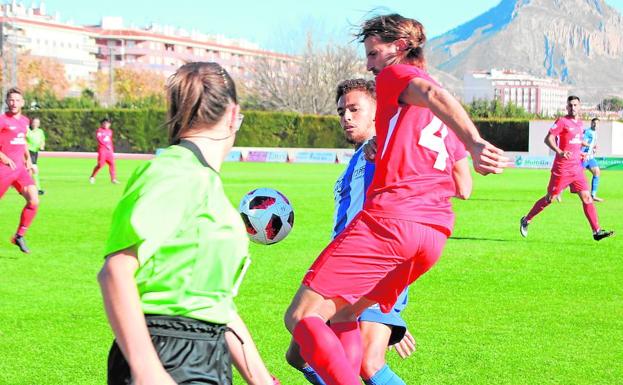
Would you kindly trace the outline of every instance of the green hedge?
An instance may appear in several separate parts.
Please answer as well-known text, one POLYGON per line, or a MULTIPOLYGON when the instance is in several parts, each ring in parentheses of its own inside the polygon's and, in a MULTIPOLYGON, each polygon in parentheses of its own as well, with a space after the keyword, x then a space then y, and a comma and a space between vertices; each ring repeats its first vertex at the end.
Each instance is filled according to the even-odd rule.
MULTIPOLYGON (((41 126, 47 133, 47 149, 59 151, 93 151, 97 148, 94 133, 103 117, 112 118, 116 151, 127 152, 152 153, 157 148, 167 146, 167 131, 164 124, 166 114, 164 110, 141 109, 100 109, 88 110, 66 109, 50 109, 27 112, 28 117, 38 116, 41 120, 41 126)), ((345 141, 337 116, 315 116, 292 113, 249 111, 245 111, 245 121, 237 137, 236 145, 247 147, 291 147, 314 148, 346 148, 350 145, 345 141)), ((508 151, 528 151, 528 120, 496 120, 490 119, 475 121, 485 139, 508 151)))
POLYGON ((474 121, 480 132, 482 137, 498 147, 508 151, 527 152, 529 147, 529 121, 525 119, 480 119, 474 121))

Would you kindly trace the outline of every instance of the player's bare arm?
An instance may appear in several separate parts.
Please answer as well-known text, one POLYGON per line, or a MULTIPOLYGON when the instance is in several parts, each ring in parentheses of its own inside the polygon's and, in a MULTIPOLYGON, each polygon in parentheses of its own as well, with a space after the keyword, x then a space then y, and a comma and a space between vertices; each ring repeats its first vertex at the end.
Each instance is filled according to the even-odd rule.
POLYGON ((135 380, 134 384, 153 384, 174 385, 175 383, 164 369, 152 343, 141 307, 138 291, 134 278, 135 273, 139 266, 136 252, 132 249, 126 249, 107 257, 106 261, 98 275, 106 312, 118 344, 132 371, 132 376, 135 380))
POLYGON ((399 97, 401 103, 428 108, 451 129, 455 132, 472 156, 474 168, 478 173, 485 175, 492 173, 499 174, 507 167, 509 159, 505 157, 503 151, 481 138, 476 128, 466 112, 457 100, 445 90, 422 78, 413 78, 399 97))
POLYGON ((2 152, 0 152, 0 162, 1 162, 6 165, 13 170, 16 168, 15 164, 12 159, 11 159, 2 152))
POLYGON ((228 347, 234 365, 247 384, 252 385, 271 385, 279 383, 270 373, 266 367, 260 355, 249 331, 241 317, 237 313, 233 320, 226 326, 234 332, 229 331, 225 335, 228 347))
POLYGON ((27 169, 27 170, 32 171, 33 169, 33 165, 31 157, 27 147, 25 147, 24 158, 25 165, 27 169))
POLYGON ((558 155, 568 160, 571 155, 572 154, 568 151, 563 151, 557 146, 556 142, 556 138, 553 134, 549 133, 547 133, 544 142, 548 147, 558 155))
POLYGON ((363 145, 363 150, 366 160, 370 161, 374 161, 376 156, 377 148, 376 136, 374 136, 363 145))
POLYGON ((456 188, 456 193, 455 197, 464 200, 468 200, 471 194, 473 183, 468 161, 465 157, 454 164, 452 173, 456 188))

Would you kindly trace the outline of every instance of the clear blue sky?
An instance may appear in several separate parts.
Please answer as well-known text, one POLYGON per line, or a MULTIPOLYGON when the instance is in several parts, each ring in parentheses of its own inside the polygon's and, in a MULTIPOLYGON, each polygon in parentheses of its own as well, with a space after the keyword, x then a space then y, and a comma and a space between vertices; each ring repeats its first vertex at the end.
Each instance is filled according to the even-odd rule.
MULTIPOLYGON (((383 1, 353 0, 299 0, 295 1, 275 0, 151 0, 110 0, 87 2, 83 0, 46 0, 47 13, 59 12, 63 21, 72 20, 77 24, 98 24, 102 16, 122 16, 127 25, 132 24, 143 26, 153 23, 172 25, 212 34, 222 34, 229 37, 242 38, 260 44, 263 48, 293 50, 291 42, 301 42, 305 29, 313 28, 321 38, 342 41, 348 40, 349 25, 360 24, 370 10, 379 9, 383 14, 387 11, 395 12, 418 19, 425 25, 429 38, 445 32, 497 5, 500 0, 387 0, 383 1)), ((623 0, 607 0, 608 4, 623 12, 623 0)), ((25 4, 30 5, 30 0, 25 0, 25 4)))

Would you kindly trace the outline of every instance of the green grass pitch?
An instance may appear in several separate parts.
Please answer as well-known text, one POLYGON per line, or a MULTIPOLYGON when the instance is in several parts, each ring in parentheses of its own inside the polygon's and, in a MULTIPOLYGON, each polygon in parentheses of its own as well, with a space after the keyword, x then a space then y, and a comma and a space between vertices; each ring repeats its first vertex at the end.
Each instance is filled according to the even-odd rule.
MULTIPOLYGON (((597 206, 602 226, 620 231, 617 237, 594 243, 578 198, 566 192, 562 203, 555 203, 532 222, 528 239, 519 237, 518 220, 545 191, 549 171, 509 170, 502 176, 475 177, 475 189, 469 202, 456 202, 457 226, 440 262, 413 286, 405 317, 418 342, 417 354, 402 362, 393 351, 388 355, 391 366, 409 384, 603 384, 623 384, 623 233, 623 172, 603 172, 600 195, 607 200, 597 206)), ((105 168, 94 186, 87 182, 94 160, 40 159, 44 189, 39 214, 26 238, 33 254, 23 255, 8 240, 15 230, 23 201, 12 189, 0 202, 0 385, 105 384, 106 357, 112 336, 103 311, 96 275, 103 262, 102 252, 112 211, 124 187, 109 184, 105 168)), ((225 164, 222 172, 226 191, 236 204, 245 192, 257 187, 277 187, 291 199, 296 212, 294 232, 282 243, 271 246, 252 245, 253 263, 237 301, 241 315, 246 320, 269 367, 284 385, 306 384, 302 376, 287 366, 283 357, 289 339, 281 318, 306 269, 329 240, 333 209, 332 186, 343 165, 225 164)), ((139 161, 118 161, 120 180, 125 181, 139 161)))

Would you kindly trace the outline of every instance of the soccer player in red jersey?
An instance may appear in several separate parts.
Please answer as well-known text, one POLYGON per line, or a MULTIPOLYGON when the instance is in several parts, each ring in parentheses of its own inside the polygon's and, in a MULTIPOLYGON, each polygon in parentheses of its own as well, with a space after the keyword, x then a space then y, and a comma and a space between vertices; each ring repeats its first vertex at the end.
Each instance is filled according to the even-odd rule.
POLYGON ((580 99, 576 96, 569 96, 567 102, 567 115, 556 120, 545 137, 545 144, 556 154, 546 195, 536 202, 528 214, 520 219, 520 232, 523 237, 527 237, 529 225, 533 218, 551 204, 553 198, 558 197, 569 185, 572 193, 577 193, 582 201, 584 212, 592 228, 594 240, 598 241, 604 238, 612 236, 614 232, 601 229, 598 222, 597 213, 583 169, 582 164, 583 123, 580 117, 580 99))
POLYGON ((114 185, 120 183, 116 178, 114 155, 113 136, 113 132, 110 127, 111 123, 110 119, 105 118, 101 120, 100 125, 96 132, 96 137, 98 145, 98 157, 97 164, 93 170, 89 180, 91 184, 95 183, 95 176, 104 165, 108 163, 111 181, 114 185))
POLYGON ((361 362, 361 340, 356 320, 359 313, 377 302, 384 313, 389 311, 404 288, 423 274, 435 264, 452 229, 454 220, 450 199, 456 192, 452 176, 455 149, 463 143, 471 154, 475 170, 482 174, 501 173, 508 162, 501 150, 482 139, 460 103, 438 85, 426 72, 423 51, 425 37, 422 25, 415 20, 394 14, 372 18, 365 22, 358 36, 365 45, 368 70, 376 74, 377 94, 376 127, 378 150, 375 161, 376 169, 363 209, 320 255, 307 273, 285 316, 285 324, 300 347, 301 355, 319 374, 328 385, 360 385, 358 374, 361 362), (326 324, 327 319, 332 319, 331 327, 326 324))
POLYGON ((29 124, 29 119, 21 113, 24 102, 21 90, 17 88, 11 88, 6 93, 7 112, 0 116, 0 199, 11 185, 26 199, 26 205, 22 211, 18 228, 11 241, 24 253, 30 252, 26 244, 24 236, 28 228, 36 215, 39 203, 38 190, 31 176, 32 165, 26 143, 26 137, 29 124))

